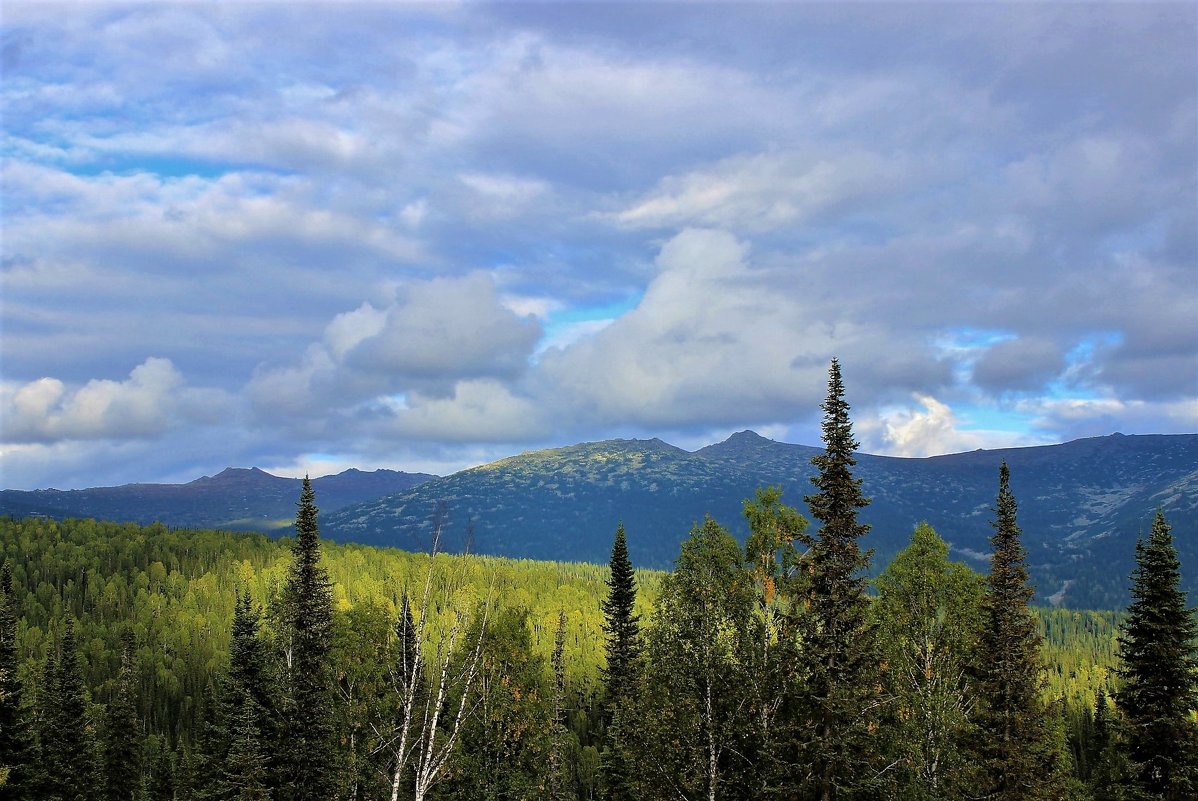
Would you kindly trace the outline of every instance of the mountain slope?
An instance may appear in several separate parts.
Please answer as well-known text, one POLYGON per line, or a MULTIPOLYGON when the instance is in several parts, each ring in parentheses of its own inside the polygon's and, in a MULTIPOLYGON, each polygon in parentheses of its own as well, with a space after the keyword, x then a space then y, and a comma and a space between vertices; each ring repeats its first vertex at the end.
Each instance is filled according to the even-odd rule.
MULTIPOLYGON (((448 511, 446 546, 456 550, 465 547, 469 527, 472 548, 480 552, 543 559, 606 560, 616 523, 625 522, 632 559, 640 566, 669 567, 691 525, 709 513, 742 537, 745 532, 740 513, 743 501, 764 484, 782 485, 785 501, 807 512, 802 496, 810 492, 811 458, 819 449, 775 442, 743 431, 721 443, 690 453, 656 440, 615 440, 524 454, 435 480, 387 497, 348 507, 322 517, 322 530, 332 538, 411 548, 426 548, 435 508, 443 501, 448 511)), ((1076 606, 1116 607, 1123 604, 1136 536, 1160 504, 1172 520, 1190 587, 1198 576, 1198 435, 1109 436, 1044 447, 983 451, 919 459, 859 455, 857 471, 872 502, 861 514, 874 527, 864 545, 875 549, 875 565, 881 565, 906 544, 915 523, 927 519, 953 546, 955 556, 985 569, 999 461, 1005 459, 1012 469, 1011 485, 1020 503, 1019 518, 1041 596, 1076 606)))
MULTIPOLYGON (((51 489, 30 491, 0 490, 0 513, 16 517, 36 514, 59 518, 72 517, 91 517, 121 522, 151 523, 156 521, 182 527, 269 531, 288 526, 293 522, 301 483, 299 479, 277 477, 259 469, 229 468, 214 476, 205 476, 185 484, 138 484, 65 491, 51 489)), ((367 472, 352 469, 312 480, 322 512, 330 512, 345 506, 408 489, 435 477, 427 474, 382 470, 367 472)))

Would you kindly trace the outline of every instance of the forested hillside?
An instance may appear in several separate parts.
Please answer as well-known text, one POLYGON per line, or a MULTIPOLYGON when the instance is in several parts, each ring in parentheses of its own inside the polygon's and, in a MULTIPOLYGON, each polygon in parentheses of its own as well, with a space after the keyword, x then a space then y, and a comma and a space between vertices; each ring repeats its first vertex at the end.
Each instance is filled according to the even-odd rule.
MULTIPOLYGON (((236 592, 247 590, 255 607, 270 610, 276 602, 291 559, 291 540, 274 540, 255 534, 181 530, 86 520, 66 521, 3 519, 0 524, 3 559, 12 569, 18 619, 15 638, 26 702, 39 697, 45 656, 55 653, 65 619, 76 619, 80 665, 96 721, 118 691, 124 632, 133 634, 137 714, 148 736, 147 753, 169 748, 177 764, 195 747, 218 678, 227 668, 236 592)), ((435 561, 437 574, 448 576, 464 571, 467 583, 458 589, 457 604, 492 594, 497 606, 514 614, 520 630, 511 634, 535 667, 524 679, 540 688, 542 704, 552 680, 550 665, 559 611, 566 619, 564 657, 571 737, 571 773, 581 798, 592 797, 596 786, 602 722, 597 705, 603 653, 603 618, 599 607, 606 593, 606 566, 439 555, 435 561)), ((405 591, 415 593, 430 563, 427 555, 349 544, 325 543, 323 561, 331 578, 335 612, 335 659, 342 677, 363 670, 377 682, 383 666, 367 664, 378 654, 376 641, 391 631, 405 591)), ((1045 634, 1046 698, 1068 698, 1070 725, 1079 731, 1087 723, 1096 689, 1112 689, 1117 615, 1109 611, 1039 610, 1040 625, 1045 634)), ((637 572, 637 610, 648 621, 663 573, 637 572)), ((346 706, 347 725, 363 725, 346 706)), ((275 624, 268 614, 264 628, 269 637, 275 624)))
MULTIPOLYGON (((709 514, 726 523, 741 541, 748 533, 739 506, 759 486, 778 485, 803 512, 817 448, 774 442, 747 431, 692 453, 658 440, 611 440, 527 453, 430 481, 387 497, 348 506, 325 517, 325 532, 329 538, 413 549, 425 548, 437 502, 449 503, 448 547, 460 549, 470 528, 474 550, 498 555, 595 561, 604 560, 611 531, 620 520, 643 535, 629 546, 635 564, 668 569, 689 527, 709 514)), ((1011 464, 1013 490, 1022 498, 1021 517, 1038 601, 1080 608, 1108 608, 1125 605, 1134 544, 1159 505, 1177 526, 1179 551, 1187 562, 1198 557, 1198 482, 1198 435, 1108 436, 1051 446, 982 451, 927 458, 898 458, 856 454, 856 472, 872 502, 860 515, 871 527, 863 544, 876 552, 875 568, 881 568, 904 546, 914 524, 926 519, 952 545, 954 557, 986 570, 995 479, 1000 461, 1011 464)), ((1198 575, 1187 575, 1187 588, 1198 589, 1198 575)))

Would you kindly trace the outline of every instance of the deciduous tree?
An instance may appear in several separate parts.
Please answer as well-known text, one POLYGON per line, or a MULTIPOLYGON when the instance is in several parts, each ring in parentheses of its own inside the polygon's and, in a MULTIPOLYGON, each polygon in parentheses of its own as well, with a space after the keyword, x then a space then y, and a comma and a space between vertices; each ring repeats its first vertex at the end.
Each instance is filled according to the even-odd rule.
POLYGON ((969 669, 980 632, 983 579, 963 564, 948 561, 948 546, 927 522, 916 526, 910 543, 876 580, 878 596, 873 609, 885 665, 884 680, 888 701, 886 732, 891 794, 898 799, 950 799, 967 797, 972 786, 964 740, 975 701, 969 669))
POLYGON ((652 625, 648 628, 645 693, 637 723, 644 746, 636 749, 637 776, 654 798, 727 799, 749 796, 757 789, 749 778, 753 767, 741 749, 750 726, 749 693, 746 688, 744 651, 755 600, 751 580, 743 565, 740 546, 727 530, 709 517, 684 542, 674 571, 663 581, 652 625))

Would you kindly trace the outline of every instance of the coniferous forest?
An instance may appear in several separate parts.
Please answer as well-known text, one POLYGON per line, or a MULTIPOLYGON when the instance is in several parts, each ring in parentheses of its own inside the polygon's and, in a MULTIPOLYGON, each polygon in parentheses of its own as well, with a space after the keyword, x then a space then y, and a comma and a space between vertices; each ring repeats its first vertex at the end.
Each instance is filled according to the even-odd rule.
POLYGON ((914 528, 909 545, 871 582, 865 578, 871 561, 857 513, 869 503, 869 489, 854 474, 856 443, 839 367, 833 360, 824 408, 823 445, 805 516, 768 486, 743 503, 749 534, 743 545, 716 519, 697 521, 669 573, 633 570, 626 542, 653 532, 615 530, 609 566, 524 561, 439 552, 436 533, 451 510, 435 509, 432 553, 419 554, 320 541, 317 497, 305 479, 292 539, 80 520, 0 520, 0 798, 58 801, 204 799, 646 799, 1189 799, 1198 796, 1198 625, 1184 595, 1169 521, 1159 512, 1137 549, 1128 610, 1097 612, 1033 608, 1018 508, 1005 463, 996 478, 990 572, 984 577, 949 559, 946 542, 926 523, 914 528))

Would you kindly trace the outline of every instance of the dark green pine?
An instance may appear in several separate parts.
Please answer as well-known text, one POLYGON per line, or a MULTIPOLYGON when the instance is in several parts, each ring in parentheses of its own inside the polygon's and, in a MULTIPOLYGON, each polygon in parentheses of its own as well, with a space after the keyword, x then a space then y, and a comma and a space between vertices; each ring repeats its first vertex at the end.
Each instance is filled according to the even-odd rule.
POLYGON ((0 788, 0 798, 17 800, 33 798, 33 763, 35 754, 31 746, 33 736, 22 710, 23 689, 18 677, 18 657, 16 643, 16 633, 18 617, 10 567, 7 562, 0 569, 0 769, 7 772, 4 784, 0 788))
POLYGON ((1121 686, 1115 698, 1124 716, 1127 754, 1130 760, 1133 783, 1150 796, 1167 800, 1194 798, 1198 791, 1198 733, 1192 715, 1198 707, 1198 631, 1192 611, 1186 607, 1186 595, 1180 588, 1180 567, 1169 524, 1161 511, 1157 511, 1147 543, 1137 542, 1131 602, 1119 641, 1121 686))
POLYGON ((320 551, 315 496, 309 479, 305 477, 298 506, 293 558, 284 592, 291 662, 286 667, 288 689, 284 762, 289 782, 287 797, 296 801, 324 801, 334 795, 337 783, 336 758, 332 703, 332 674, 329 655, 332 638, 332 594, 327 572, 320 565, 320 551))
MULTIPOLYGON (((258 723, 264 724, 273 706, 266 647, 258 635, 260 623, 259 612, 253 607, 248 590, 245 594, 237 593, 231 631, 228 694, 238 704, 243 693, 248 693, 262 711, 264 720, 258 723)), ((269 726, 263 725, 264 732, 269 731, 269 726)))
POLYGON ((805 498, 813 517, 821 524, 816 537, 808 539, 809 549, 802 559, 807 565, 804 591, 810 604, 803 623, 803 667, 807 674, 805 705, 796 724, 801 764, 806 765, 808 791, 824 801, 853 795, 872 774, 877 747, 872 736, 878 665, 874 634, 867 618, 868 604, 864 574, 871 558, 861 550, 858 541, 870 528, 857 520, 857 511, 870 503, 862 492, 862 481, 853 475, 858 444, 854 437, 839 364, 835 358, 830 364, 827 397, 822 405, 824 453, 811 459, 818 472, 811 480, 817 492, 805 498))
POLYGON ((95 797, 98 786, 93 732, 88 715, 88 700, 85 692, 78 654, 74 622, 68 619, 62 636, 58 659, 52 675, 46 677, 53 682, 53 690, 44 696, 46 704, 43 712, 45 723, 42 729, 42 768, 46 781, 46 798, 64 801, 89 801, 95 797))
POLYGON ((231 721, 229 750, 220 767, 218 785, 218 798, 229 801, 268 801, 272 796, 269 783, 269 761, 258 722, 263 717, 263 712, 253 697, 247 691, 241 696, 238 710, 231 721))
POLYGON ((550 664, 553 676, 553 705, 550 729, 550 748, 547 785, 549 801, 563 801, 573 793, 569 789, 568 767, 565 750, 565 739, 568 732, 565 703, 566 682, 565 671, 566 615, 563 608, 559 612, 550 664))
POLYGON ((634 571, 628 553, 624 526, 620 522, 615 533, 609 566, 608 594, 603 603, 606 660, 603 673, 605 690, 604 709, 608 724, 601 753, 600 782, 605 798, 614 801, 630 798, 628 767, 620 722, 634 685, 641 648, 639 616, 634 612, 637 591, 634 571))
POLYGON ((634 611, 637 591, 634 571, 629 558, 624 527, 621 522, 616 529, 610 560, 610 574, 607 580, 608 594, 601 607, 605 617, 604 630, 606 634, 605 647, 606 664, 604 674, 607 704, 609 711, 624 701, 634 677, 635 665, 641 649, 639 617, 634 611))
POLYGON ((145 794, 147 801, 174 801, 175 795, 174 771, 171 762, 171 752, 167 747, 165 741, 161 741, 152 762, 149 774, 147 778, 145 794))
POLYGON ((104 718, 104 751, 103 758, 105 795, 109 801, 136 801, 140 790, 141 780, 140 758, 142 749, 136 706, 137 681, 133 637, 128 631, 122 639, 122 662, 116 694, 107 707, 104 718))
POLYGON ((610 801, 633 801, 636 797, 634 793, 632 778, 632 769, 629 762, 626 744, 627 740, 622 719, 623 710, 617 709, 613 713, 605 733, 603 747, 600 754, 599 777, 601 797, 610 801))
POLYGON ((1040 659, 1041 637, 1029 604, 1035 591, 1028 581, 1027 558, 1017 521, 1017 502, 1009 486, 1010 472, 1005 460, 1000 466, 994 533, 990 540, 992 555, 984 606, 984 627, 977 651, 978 693, 980 700, 975 743, 979 764, 986 778, 985 797, 1006 801, 1052 797, 1053 780, 1058 776, 1057 752, 1053 747, 1049 713, 1041 697, 1042 669, 1040 659))

